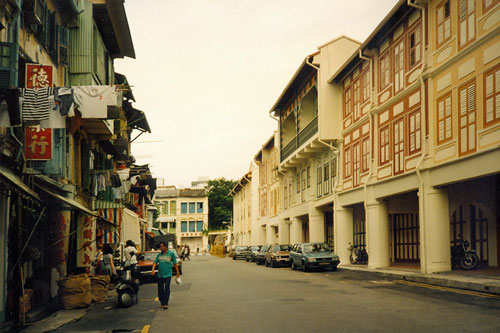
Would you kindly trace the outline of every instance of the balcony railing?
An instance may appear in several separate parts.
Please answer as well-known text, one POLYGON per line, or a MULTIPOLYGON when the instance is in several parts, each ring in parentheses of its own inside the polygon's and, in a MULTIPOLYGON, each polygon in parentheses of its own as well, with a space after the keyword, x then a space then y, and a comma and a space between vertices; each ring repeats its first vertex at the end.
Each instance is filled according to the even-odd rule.
POLYGON ((316 117, 299 133, 298 138, 298 147, 302 146, 305 143, 313 136, 318 132, 318 118, 316 117))
POLYGON ((318 120, 316 116, 298 135, 281 150, 281 161, 283 161, 293 153, 294 151, 305 143, 318 132, 318 120))

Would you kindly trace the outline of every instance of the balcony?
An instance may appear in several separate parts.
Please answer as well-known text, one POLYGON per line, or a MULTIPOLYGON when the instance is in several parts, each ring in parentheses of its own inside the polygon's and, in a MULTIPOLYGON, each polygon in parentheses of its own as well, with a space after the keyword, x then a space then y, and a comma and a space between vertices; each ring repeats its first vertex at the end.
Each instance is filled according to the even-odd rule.
POLYGON ((303 130, 284 147, 281 151, 281 160, 282 162, 288 158, 289 156, 310 139, 318 132, 318 119, 316 116, 303 130))

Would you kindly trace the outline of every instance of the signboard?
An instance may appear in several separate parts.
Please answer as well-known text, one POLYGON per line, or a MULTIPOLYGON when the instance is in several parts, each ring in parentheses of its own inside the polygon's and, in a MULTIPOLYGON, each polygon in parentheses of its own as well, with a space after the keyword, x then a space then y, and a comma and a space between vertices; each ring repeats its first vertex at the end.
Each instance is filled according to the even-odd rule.
POLYGON ((52 160, 52 128, 40 129, 32 127, 27 127, 25 134, 25 155, 27 160, 52 160))
POLYGON ((43 88, 52 87, 53 83, 53 66, 47 66, 38 64, 34 64, 28 63, 30 64, 26 64, 26 88, 43 88))

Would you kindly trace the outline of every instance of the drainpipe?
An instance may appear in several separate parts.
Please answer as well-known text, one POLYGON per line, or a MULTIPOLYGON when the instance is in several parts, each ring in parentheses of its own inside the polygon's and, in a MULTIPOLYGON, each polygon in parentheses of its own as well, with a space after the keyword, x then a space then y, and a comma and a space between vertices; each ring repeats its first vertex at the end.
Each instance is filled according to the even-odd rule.
MULTIPOLYGON (((419 213, 421 217, 419 221, 423 221, 425 217, 424 182, 420 172, 424 158, 427 153, 426 138, 426 103, 425 88, 423 76, 423 73, 426 68, 426 56, 425 47, 423 49, 424 52, 422 62, 422 67, 418 76, 421 87, 421 119, 422 117, 421 126, 421 132, 423 130, 423 135, 421 135, 421 144, 422 154, 416 166, 416 173, 419 180, 419 197, 422 203, 419 213)), ((427 274, 427 268, 426 248, 425 244, 426 242, 425 233, 425 223, 421 223, 419 226, 420 230, 420 234, 421 245, 422 257, 425 261, 425 265, 421 266, 422 273, 427 274)), ((421 10, 422 16, 422 38, 424 46, 425 46, 426 36, 425 7, 419 6, 415 4, 410 0, 407 0, 407 5, 415 8, 421 10)))
MULTIPOLYGON (((368 112, 369 117, 370 137, 370 146, 369 151, 370 157, 369 172, 363 187, 364 206, 365 212, 365 218, 367 229, 369 228, 368 219, 367 189, 367 187, 373 173, 373 112, 373 107, 374 103, 373 98, 374 94, 370 86, 370 109, 368 112)), ((370 85, 373 85, 373 75, 372 64, 373 58, 363 55, 363 50, 359 48, 359 58, 364 60, 369 61, 370 85)), ((366 240, 366 246, 368 249, 368 237, 366 240)), ((365 231, 368 233, 368 230, 365 231)))

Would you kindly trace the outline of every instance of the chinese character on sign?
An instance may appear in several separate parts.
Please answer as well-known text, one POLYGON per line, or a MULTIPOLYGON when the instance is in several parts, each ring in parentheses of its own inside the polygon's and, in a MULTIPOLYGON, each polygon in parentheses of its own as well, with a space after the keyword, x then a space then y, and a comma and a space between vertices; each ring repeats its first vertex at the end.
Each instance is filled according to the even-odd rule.
POLYGON ((48 160, 52 159, 52 128, 38 130, 35 128, 26 127, 25 146, 25 154, 27 160, 48 160))
POLYGON ((51 87, 53 82, 53 70, 52 66, 45 66, 37 64, 26 64, 26 88, 42 88, 51 87))

